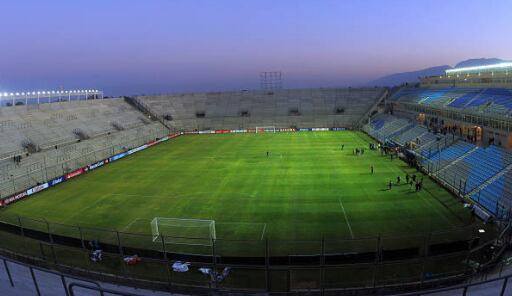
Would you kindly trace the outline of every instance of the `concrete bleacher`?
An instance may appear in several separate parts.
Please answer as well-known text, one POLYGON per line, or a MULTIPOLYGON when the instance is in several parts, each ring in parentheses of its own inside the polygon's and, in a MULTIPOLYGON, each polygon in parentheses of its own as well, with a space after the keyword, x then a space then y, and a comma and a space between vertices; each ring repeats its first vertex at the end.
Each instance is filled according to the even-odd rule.
POLYGON ((362 117, 373 105, 385 90, 381 88, 375 88, 349 89, 303 89, 267 91, 252 91, 209 93, 198 93, 171 95, 147 96, 136 97, 162 118, 167 118, 167 124, 177 130, 192 130, 253 128, 257 126, 295 127, 354 127, 362 117))
POLYGON ((23 143, 32 143, 36 149, 51 149, 56 145, 66 145, 77 141, 79 137, 75 131, 79 130, 88 137, 94 137, 112 132, 120 128, 131 128, 143 125, 144 123, 141 113, 121 99, 110 99, 108 100, 91 100, 64 102, 48 104, 8 107, 0 108, 0 136, 2 140, 0 146, 0 159, 11 157, 24 151, 23 143))

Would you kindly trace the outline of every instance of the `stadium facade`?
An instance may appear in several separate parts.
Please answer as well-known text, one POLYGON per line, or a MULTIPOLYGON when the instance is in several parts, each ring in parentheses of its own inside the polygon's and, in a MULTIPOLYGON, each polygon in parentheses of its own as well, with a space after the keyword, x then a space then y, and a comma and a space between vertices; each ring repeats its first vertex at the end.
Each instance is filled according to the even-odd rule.
POLYGON ((37 197, 36 193, 76 178, 100 167, 179 136, 204 133, 249 133, 274 131, 285 132, 350 129, 362 130, 385 146, 400 151, 401 156, 454 194, 454 199, 472 206, 478 218, 495 226, 495 235, 486 241, 476 232, 469 239, 451 244, 430 244, 425 239, 425 254, 405 249, 391 253, 378 246, 372 252, 355 249, 350 252, 326 253, 322 246, 320 253, 286 255, 278 258, 265 253, 259 258, 238 259, 210 254, 185 254, 162 250, 157 252, 134 246, 104 245, 105 255, 122 259, 126 253, 137 251, 148 270, 154 268, 161 270, 161 277, 144 277, 144 273, 128 270, 122 265, 106 270, 91 269, 87 266, 74 266, 64 253, 84 255, 89 251, 85 237, 64 237, 46 221, 29 222, 20 216, 19 221, 2 221, 0 208, 0 252, 5 257, 85 277, 159 289, 201 293, 212 289, 223 291, 299 293, 304 291, 338 294, 386 293, 435 287, 448 284, 458 284, 495 266, 510 245, 510 213, 512 201, 512 82, 509 75, 510 65, 497 65, 493 67, 448 70, 445 76, 423 78, 421 85, 381 88, 313 89, 200 93, 101 99, 99 91, 80 93, 76 100, 52 92, 48 99, 33 101, 36 93, 10 94, 0 97, 0 206, 8 207, 20 200, 37 197), (192 278, 175 276, 168 266, 177 260, 196 262, 218 266, 230 266, 246 272, 258 285, 240 282, 232 286, 205 286, 192 278), (343 283, 324 278, 328 275, 361 269, 373 272, 373 281, 343 283), (447 258, 457 260, 463 267, 433 276, 421 271, 432 262, 450 262, 447 258), (418 270, 419 277, 379 280, 379 274, 398 266, 403 270, 418 270), (38 251, 25 251, 22 244, 39 245, 38 251))

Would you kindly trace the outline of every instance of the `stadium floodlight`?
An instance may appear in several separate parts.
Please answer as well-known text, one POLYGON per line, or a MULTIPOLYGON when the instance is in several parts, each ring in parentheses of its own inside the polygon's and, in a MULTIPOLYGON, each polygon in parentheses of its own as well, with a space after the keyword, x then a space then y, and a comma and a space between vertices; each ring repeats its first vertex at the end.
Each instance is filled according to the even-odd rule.
POLYGON ((447 74, 452 73, 456 73, 468 71, 475 71, 493 69, 500 69, 505 68, 512 67, 512 62, 505 62, 503 63, 494 64, 488 65, 478 66, 464 67, 452 69, 445 70, 446 75, 447 74))

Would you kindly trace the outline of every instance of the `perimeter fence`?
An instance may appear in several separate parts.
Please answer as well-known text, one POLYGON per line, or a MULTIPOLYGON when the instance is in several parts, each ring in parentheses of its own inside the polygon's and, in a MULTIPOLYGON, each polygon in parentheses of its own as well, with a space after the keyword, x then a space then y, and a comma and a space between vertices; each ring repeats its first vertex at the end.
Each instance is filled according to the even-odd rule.
POLYGON ((155 242, 152 234, 128 233, 112 230, 58 224, 17 216, 0 215, 0 248, 4 254, 30 258, 30 262, 92 278, 134 283, 142 285, 159 286, 164 289, 175 288, 219 289, 236 291, 261 292, 321 291, 327 289, 368 289, 415 286, 425 287, 447 281, 455 282, 481 271, 498 259, 509 244, 512 232, 509 226, 503 227, 496 232, 489 226, 484 233, 473 227, 465 227, 449 231, 424 234, 413 237, 377 237, 361 239, 334 240, 328 239, 300 241, 257 239, 259 240, 211 239, 207 244, 204 238, 186 237, 188 243, 183 243, 183 237, 161 236, 155 242), (102 253, 101 261, 93 261, 91 242, 97 240, 102 253), (218 275, 227 268, 229 274, 221 280, 201 273, 199 268, 206 268, 218 275), (177 261, 188 264, 188 272, 174 272, 172 266, 177 261), (135 261, 128 262, 135 255, 139 258, 135 261))

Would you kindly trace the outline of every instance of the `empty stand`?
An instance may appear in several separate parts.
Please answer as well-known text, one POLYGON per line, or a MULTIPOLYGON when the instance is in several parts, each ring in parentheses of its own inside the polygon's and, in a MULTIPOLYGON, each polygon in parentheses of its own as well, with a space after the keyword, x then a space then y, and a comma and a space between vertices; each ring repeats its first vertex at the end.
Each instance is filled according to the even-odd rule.
POLYGON ((375 103, 384 90, 379 88, 370 88, 366 89, 321 89, 283 90, 270 92, 262 91, 253 91, 210 93, 197 93, 187 94, 137 97, 155 113, 167 120, 166 124, 177 130, 192 130, 253 128, 257 126, 295 127, 354 127, 375 103))

